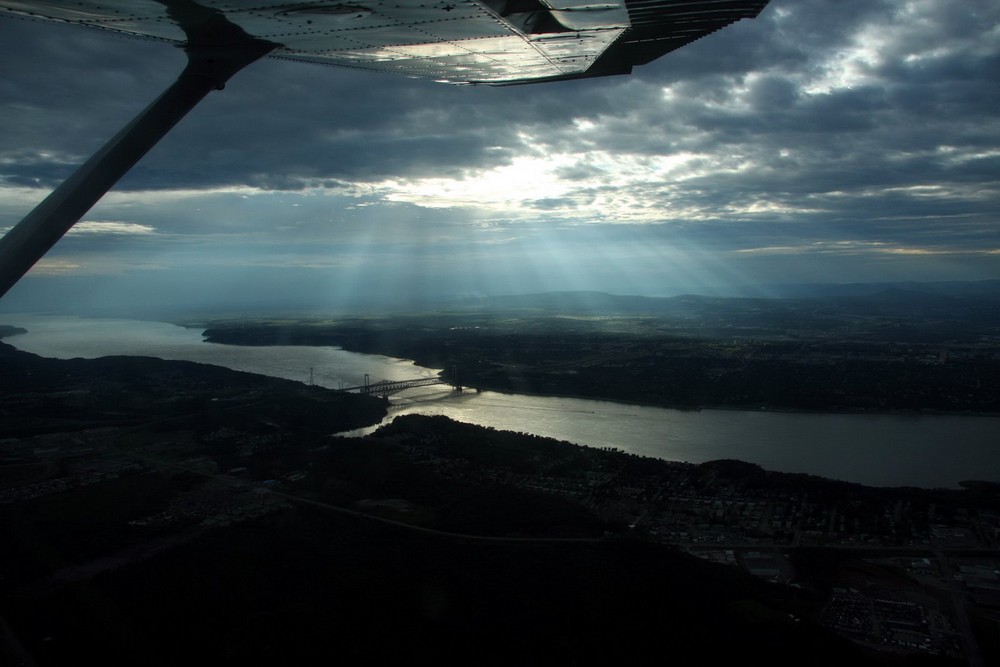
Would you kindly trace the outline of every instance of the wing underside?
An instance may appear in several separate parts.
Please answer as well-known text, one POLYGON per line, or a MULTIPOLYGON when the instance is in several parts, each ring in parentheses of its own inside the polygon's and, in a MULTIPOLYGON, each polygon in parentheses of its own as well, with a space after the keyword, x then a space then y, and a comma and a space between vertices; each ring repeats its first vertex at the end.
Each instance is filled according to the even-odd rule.
POLYGON ((187 5, 215 11, 251 36, 278 44, 270 57, 401 74, 456 83, 509 84, 628 73, 634 65, 641 65, 735 22, 758 15, 769 0, 611 0, 363 0, 351 3, 226 0, 113 0, 53 1, 0 0, 0 13, 71 23, 183 45, 187 34, 170 16, 187 5))

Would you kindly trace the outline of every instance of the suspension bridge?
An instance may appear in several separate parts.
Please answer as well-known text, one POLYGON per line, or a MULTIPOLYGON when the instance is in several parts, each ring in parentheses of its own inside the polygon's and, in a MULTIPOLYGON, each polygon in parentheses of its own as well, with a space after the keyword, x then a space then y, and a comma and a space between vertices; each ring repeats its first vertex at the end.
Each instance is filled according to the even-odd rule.
POLYGON ((392 395, 410 388, 437 385, 451 385, 455 391, 461 392, 463 388, 460 384, 441 377, 394 381, 384 380, 373 382, 369 382, 369 374, 365 374, 365 384, 357 386, 344 388, 343 391, 353 391, 367 395, 377 396, 383 398, 387 398, 392 395))

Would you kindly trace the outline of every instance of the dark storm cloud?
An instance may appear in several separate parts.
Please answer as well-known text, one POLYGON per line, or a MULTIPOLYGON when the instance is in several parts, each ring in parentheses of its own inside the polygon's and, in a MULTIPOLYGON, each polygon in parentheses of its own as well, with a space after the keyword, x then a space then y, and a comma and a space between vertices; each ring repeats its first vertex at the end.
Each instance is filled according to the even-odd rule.
POLYGON ((576 200, 569 198, 546 198, 544 199, 538 199, 530 202, 529 205, 533 208, 540 210, 550 210, 564 208, 574 208, 577 204, 576 200))
MULTIPOLYGON (((632 79, 610 79, 507 89, 464 89, 393 77, 272 61, 259 62, 237 76, 226 91, 212 96, 120 186, 134 189, 246 184, 267 189, 293 189, 329 179, 370 180, 428 174, 455 175, 461 170, 506 164, 515 153, 533 148, 574 148, 581 144, 573 119, 602 119, 601 135, 583 140, 591 145, 616 151, 657 153, 750 143, 756 148, 807 143, 818 161, 827 157, 818 148, 841 152, 846 142, 877 141, 881 151, 934 142, 935 130, 947 129, 948 140, 982 141, 975 124, 999 105, 998 54, 958 49, 947 55, 907 64, 903 57, 973 40, 996 14, 986 3, 935 6, 925 27, 911 31, 891 46, 899 52, 880 52, 882 63, 872 69, 879 82, 806 97, 801 93, 802 78, 829 66, 833 54, 854 44, 860 30, 898 23, 905 3, 802 1, 794 3, 776 0, 757 20, 736 25, 638 70, 632 79), (746 106, 738 111, 724 106, 739 85, 747 85, 746 106), (678 101, 664 105, 661 87, 673 85, 678 101), (762 75, 750 83, 741 79, 754 72, 762 75)), ((0 144, 6 151, 29 143, 60 158, 56 163, 28 159, 21 173, 7 167, 9 182, 49 184, 66 172, 63 157, 84 155, 180 69, 184 57, 172 47, 63 27, 4 21, 4 36, 12 55, 4 69, 4 98, 18 101, 3 111, 19 132, 0 144), (86 76, 80 76, 79 58, 85 57, 86 76), (44 38, 54 28, 60 39, 44 38)))
MULTIPOLYGON (((997 43, 1000 7, 990 0, 773 0, 758 19, 734 25, 622 77, 501 88, 463 87, 266 59, 237 74, 224 91, 213 93, 122 181, 117 191, 163 191, 164 201, 130 206, 125 196, 101 205, 91 219, 142 223, 157 231, 140 239, 97 234, 69 239, 61 252, 110 253, 128 247, 169 252, 197 239, 219 235, 249 263, 320 262, 320 252, 333 259, 367 242, 373 267, 381 260, 375 249, 439 244, 453 253, 441 262, 480 267, 490 264, 486 255, 461 255, 471 247, 504 247, 507 266, 517 272, 516 250, 529 254, 542 239, 585 256, 594 244, 627 263, 626 254, 680 247, 714 252, 720 265, 733 257, 777 257, 774 270, 791 265, 793 253, 828 256, 982 252, 1000 248, 1000 119, 1000 48, 997 43), (532 190, 533 174, 518 179, 522 158, 549 165, 549 187, 532 190), (452 201, 447 187, 430 179, 479 188, 452 201), (180 205, 168 198, 172 190, 197 191, 180 205)), ((41 196, 171 82, 185 62, 174 47, 80 29, 0 19, 0 186, 41 196)))
MULTIPOLYGON (((507 159, 497 148, 510 130, 487 124, 469 99, 458 99, 459 89, 401 78, 266 60, 237 75, 224 92, 211 95, 119 187, 133 189, 191 187, 261 183, 273 187, 299 186, 298 181, 347 177, 364 179, 421 172, 427 169, 451 169, 507 159)), ((170 46, 57 25, 48 25, 0 18, 5 51, 0 102, 8 132, 0 136, 0 148, 6 160, 1 170, 8 182, 50 184, 64 175, 70 164, 83 159, 172 81, 185 62, 182 52, 170 46)))

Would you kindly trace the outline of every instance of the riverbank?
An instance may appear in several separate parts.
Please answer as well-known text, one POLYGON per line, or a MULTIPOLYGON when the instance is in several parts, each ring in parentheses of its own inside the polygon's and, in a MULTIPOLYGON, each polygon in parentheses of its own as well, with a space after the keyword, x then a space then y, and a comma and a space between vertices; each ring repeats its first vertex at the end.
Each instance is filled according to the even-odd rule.
POLYGON ((796 344, 751 341, 742 343, 640 336, 620 333, 579 336, 557 330, 543 333, 498 333, 429 325, 421 329, 397 326, 391 322, 378 324, 240 323, 206 329, 203 334, 208 342, 247 346, 296 345, 328 345, 354 352, 411 359, 420 366, 443 369, 438 373, 448 381, 477 389, 532 396, 553 396, 694 411, 705 409, 850 414, 1000 416, 1000 362, 979 357, 929 362, 925 349, 912 349, 902 355, 881 346, 845 353, 842 345, 796 344))
MULTIPOLYGON (((680 411, 631 403, 495 393, 491 391, 456 393, 444 388, 426 387, 394 396, 388 407, 389 419, 402 414, 442 415, 466 423, 545 436, 594 447, 612 447, 631 453, 673 461, 701 462, 727 458, 750 461, 771 470, 806 473, 871 485, 957 488, 959 481, 986 477, 1000 482, 1000 419, 964 416, 849 414, 739 410, 680 411)), ((16 347, 48 357, 70 358, 127 354, 193 361, 307 383, 313 368, 315 384, 330 388, 363 384, 365 373, 373 379, 405 380, 417 377, 434 377, 438 371, 399 358, 361 354, 327 346, 254 346, 207 344, 197 330, 148 321, 24 315, 7 321, 31 329, 28 334, 8 339, 16 347)))
POLYGON ((78 428, 82 425, 123 426, 138 423, 192 417, 222 409, 274 427, 285 426, 328 433, 379 423, 386 415, 387 402, 377 398, 340 392, 302 383, 205 364, 130 356, 110 356, 93 359, 50 359, 19 350, 0 341, 0 369, 4 378, 0 395, 4 436, 28 437, 78 428))
MULTIPOLYGON (((909 417, 929 416, 940 417, 967 417, 1000 418, 1000 412, 995 412, 912 410, 821 409, 811 409, 765 406, 757 407, 733 405, 708 405, 692 407, 687 405, 662 404, 605 397, 597 397, 556 393, 542 393, 527 391, 510 392, 494 386, 466 386, 464 390, 496 392, 502 394, 544 398, 559 398, 583 401, 599 401, 619 405, 674 410, 681 412, 699 413, 703 411, 734 412, 752 412, 786 414, 819 415, 857 415, 909 417)), ((444 370, 438 373, 444 377, 444 370)))

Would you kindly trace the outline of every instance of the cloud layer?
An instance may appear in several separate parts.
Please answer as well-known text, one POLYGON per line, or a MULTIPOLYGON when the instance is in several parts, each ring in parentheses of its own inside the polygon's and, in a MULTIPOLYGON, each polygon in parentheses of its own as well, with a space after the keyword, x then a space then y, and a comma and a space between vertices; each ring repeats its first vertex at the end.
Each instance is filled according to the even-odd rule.
MULTIPOLYGON (((212 94, 87 216, 87 223, 61 242, 50 261, 63 281, 77 274, 145 271, 169 292, 173 275, 211 267, 218 281, 262 267, 312 275, 320 285, 353 281, 361 289, 395 280, 445 292, 518 290, 524 288, 579 288, 659 294, 760 281, 1000 278, 1000 26, 1000 7, 987 0, 954 3, 943 0, 773 0, 758 19, 737 24, 639 69, 632 76, 505 88, 465 87, 277 61, 260 61, 235 77, 224 92, 212 94)), ((185 60, 177 49, 74 28, 0 19, 0 119, 0 227, 11 225, 173 79, 185 60)))

